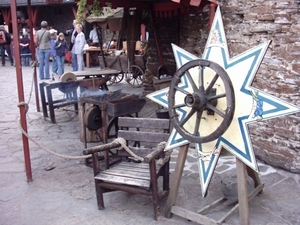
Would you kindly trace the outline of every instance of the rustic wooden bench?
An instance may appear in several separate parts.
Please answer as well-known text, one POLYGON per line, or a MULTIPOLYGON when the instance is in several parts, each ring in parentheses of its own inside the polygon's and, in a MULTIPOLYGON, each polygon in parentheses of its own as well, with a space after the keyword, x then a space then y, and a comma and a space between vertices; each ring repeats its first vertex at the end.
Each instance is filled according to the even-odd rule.
POLYGON ((163 191, 169 191, 169 171, 170 151, 164 151, 165 143, 169 136, 169 119, 145 118, 119 117, 118 124, 119 128, 118 133, 118 139, 115 139, 113 142, 89 148, 83 151, 84 155, 92 154, 94 175, 97 199, 99 209, 104 209, 104 204, 103 193, 111 191, 121 191, 138 194, 152 196, 155 220, 160 220, 161 216, 159 211, 158 188, 158 184, 157 180, 161 175, 163 178, 163 191), (98 160, 98 152, 104 152, 105 163, 104 170, 100 170, 100 164, 98 160))

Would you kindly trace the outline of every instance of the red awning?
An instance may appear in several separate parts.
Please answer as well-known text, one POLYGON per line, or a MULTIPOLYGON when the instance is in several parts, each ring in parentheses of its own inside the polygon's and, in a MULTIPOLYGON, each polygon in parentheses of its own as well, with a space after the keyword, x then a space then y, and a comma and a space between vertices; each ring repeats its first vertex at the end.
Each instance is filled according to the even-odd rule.
MULTIPOLYGON (((196 7, 200 6, 202 0, 190 0, 190 5, 194 6, 198 6, 196 7)), ((180 0, 171 0, 174 2, 179 3, 182 1, 180 0)), ((216 0, 206 0, 212 2, 217 4, 216 0)))

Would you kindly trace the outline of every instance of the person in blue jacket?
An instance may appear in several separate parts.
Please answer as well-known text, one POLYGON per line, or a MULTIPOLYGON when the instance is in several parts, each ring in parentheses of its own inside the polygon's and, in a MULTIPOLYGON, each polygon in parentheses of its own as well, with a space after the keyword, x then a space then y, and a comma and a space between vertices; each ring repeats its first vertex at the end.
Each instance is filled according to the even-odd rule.
POLYGON ((53 29, 50 29, 50 33, 51 37, 50 44, 51 47, 50 52, 50 57, 52 57, 52 77, 54 77, 54 75, 57 75, 58 65, 57 67, 56 56, 56 52, 55 48, 57 39, 57 30, 53 29))
POLYGON ((64 69, 65 55, 69 48, 69 47, 65 39, 65 37, 63 33, 59 33, 57 43, 56 41, 55 48, 56 52, 56 56, 57 68, 58 66, 57 72, 59 76, 60 77, 63 73, 64 75, 64 69))

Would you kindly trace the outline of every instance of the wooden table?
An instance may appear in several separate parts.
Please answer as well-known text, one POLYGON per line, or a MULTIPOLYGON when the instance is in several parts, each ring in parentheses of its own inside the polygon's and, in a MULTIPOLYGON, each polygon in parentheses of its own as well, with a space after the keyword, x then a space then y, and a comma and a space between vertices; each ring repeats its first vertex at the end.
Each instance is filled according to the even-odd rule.
MULTIPOLYGON (((105 69, 92 70, 82 71, 77 71, 71 72, 77 77, 84 77, 84 79, 88 78, 92 78, 103 77, 108 77, 120 74, 121 72, 121 71, 113 69, 107 68, 105 69)), ((102 90, 108 90, 107 84, 105 82, 101 87, 102 90)))
POLYGON ((89 68, 91 63, 90 60, 90 53, 98 53, 99 55, 100 51, 100 47, 90 47, 89 49, 85 50, 86 52, 86 67, 87 67, 89 68))
POLYGON ((102 90, 108 90, 106 82, 108 80, 108 76, 115 75, 120 73, 120 71, 112 69, 103 69, 99 70, 79 71, 73 72, 76 77, 84 77, 78 80, 69 82, 51 81, 44 81, 39 84, 40 88, 40 92, 43 112, 44 118, 48 118, 48 109, 50 114, 50 119, 52 123, 56 123, 55 114, 54 109, 59 108, 70 105, 74 105, 74 110, 78 112, 78 105, 77 86, 81 87, 94 90, 100 86, 102 90), (66 88, 70 88, 71 85, 72 90, 66 92, 63 98, 58 100, 53 100, 52 91, 54 89, 59 89, 62 91, 66 89, 66 88))
POLYGON ((104 76, 117 75, 121 73, 121 71, 113 69, 107 68, 105 69, 90 70, 82 71, 73 71, 72 73, 77 77, 84 77, 89 78, 94 76, 95 77, 104 76))

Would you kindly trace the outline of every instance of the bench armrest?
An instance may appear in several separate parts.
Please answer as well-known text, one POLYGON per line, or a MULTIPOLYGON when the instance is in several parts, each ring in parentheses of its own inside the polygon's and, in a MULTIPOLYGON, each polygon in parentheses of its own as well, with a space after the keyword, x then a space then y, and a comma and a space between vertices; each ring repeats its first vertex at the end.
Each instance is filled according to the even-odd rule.
POLYGON ((92 154, 98 152, 104 151, 114 148, 120 147, 121 145, 121 144, 114 142, 110 142, 112 143, 109 143, 101 145, 88 148, 83 150, 83 155, 87 155, 92 154))
POLYGON ((155 159, 164 151, 166 143, 165 142, 161 142, 157 147, 157 149, 150 153, 146 156, 144 158, 144 162, 148 163, 154 159, 155 159))

